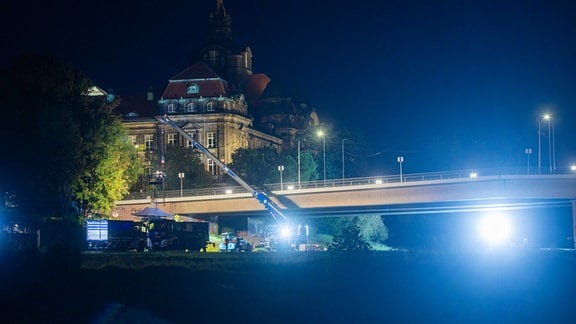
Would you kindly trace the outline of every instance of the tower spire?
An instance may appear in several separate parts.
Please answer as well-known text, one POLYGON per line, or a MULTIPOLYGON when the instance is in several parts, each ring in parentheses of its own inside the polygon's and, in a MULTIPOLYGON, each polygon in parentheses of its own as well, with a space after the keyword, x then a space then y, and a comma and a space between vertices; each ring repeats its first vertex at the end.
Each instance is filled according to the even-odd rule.
POLYGON ((227 13, 224 6, 223 0, 216 0, 216 4, 215 11, 210 14, 210 38, 212 42, 220 43, 220 44, 225 46, 230 45, 232 41, 231 22, 230 16, 227 13))

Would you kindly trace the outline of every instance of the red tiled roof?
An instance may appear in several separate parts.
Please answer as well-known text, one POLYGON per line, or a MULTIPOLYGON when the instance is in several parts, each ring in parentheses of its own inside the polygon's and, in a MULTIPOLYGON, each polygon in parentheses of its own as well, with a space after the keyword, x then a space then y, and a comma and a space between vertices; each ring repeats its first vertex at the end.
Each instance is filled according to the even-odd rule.
POLYGON ((167 86, 162 95, 163 99, 195 98, 204 97, 211 97, 228 96, 227 86, 225 81, 221 80, 208 80, 210 81, 189 82, 185 82, 181 81, 177 82, 170 82, 167 86), (199 93, 187 93, 188 87, 193 83, 198 84, 199 88, 199 93))
POLYGON ((246 84, 245 91, 245 96, 248 102, 254 103, 262 97, 263 93, 271 80, 269 77, 264 74, 253 74, 250 75, 246 84))
POLYGON ((203 62, 199 61, 171 78, 169 83, 162 94, 162 98, 167 99, 191 98, 206 97, 210 97, 227 96, 228 92, 227 83, 203 62), (197 84, 199 87, 199 93, 188 93, 188 87, 193 84, 197 84))
POLYGON ((158 114, 157 102, 158 98, 156 93, 152 100, 147 99, 148 94, 145 92, 142 93, 128 94, 119 95, 120 100, 120 104, 115 110, 115 112, 123 116, 127 116, 128 114, 135 113, 141 117, 148 117, 153 116, 158 114))
POLYGON ((171 78, 169 80, 191 80, 189 79, 198 80, 212 78, 221 78, 214 71, 203 62, 199 61, 171 78))

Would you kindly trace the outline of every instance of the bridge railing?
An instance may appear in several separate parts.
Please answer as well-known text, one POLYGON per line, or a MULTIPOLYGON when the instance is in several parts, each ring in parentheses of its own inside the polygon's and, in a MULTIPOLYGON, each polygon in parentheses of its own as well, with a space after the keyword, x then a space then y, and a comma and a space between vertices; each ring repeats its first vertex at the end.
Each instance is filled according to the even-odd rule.
POLYGON ((266 184, 265 187, 269 190, 274 191, 300 189, 306 189, 355 186, 364 185, 394 183, 428 181, 439 180, 460 179, 502 175, 514 175, 527 174, 526 168, 500 168, 496 169, 470 170, 463 170, 443 172, 435 172, 408 174, 403 174, 401 178, 399 174, 356 178, 335 179, 301 182, 302 183, 292 182, 266 184))
MULTIPOLYGON (((372 185, 392 183, 411 182, 457 179, 474 178, 479 178, 489 176, 516 175, 536 175, 536 169, 518 168, 495 168, 497 169, 464 170, 441 172, 435 172, 408 174, 403 174, 401 179, 399 174, 378 176, 338 179, 332 179, 313 181, 299 182, 289 181, 281 183, 264 184, 265 191, 282 191, 300 189, 309 189, 358 186, 365 185, 372 185)), ((158 190, 156 196, 158 199, 167 198, 225 195, 241 193, 249 193, 246 189, 240 186, 235 186, 223 187, 177 190, 158 190)), ((132 193, 123 199, 128 200, 151 199, 154 193, 132 193)), ((567 173, 571 170, 560 170, 556 173, 567 173)))
MULTIPOLYGON (((207 196, 226 195, 240 193, 249 193, 246 189, 240 186, 231 186, 229 187, 220 187, 204 188, 196 189, 172 190, 163 190, 159 189, 156 194, 157 199, 168 198, 186 197, 203 196, 207 196)), ((140 192, 142 193, 132 193, 125 197, 124 200, 131 200, 152 199, 155 193, 140 192)))

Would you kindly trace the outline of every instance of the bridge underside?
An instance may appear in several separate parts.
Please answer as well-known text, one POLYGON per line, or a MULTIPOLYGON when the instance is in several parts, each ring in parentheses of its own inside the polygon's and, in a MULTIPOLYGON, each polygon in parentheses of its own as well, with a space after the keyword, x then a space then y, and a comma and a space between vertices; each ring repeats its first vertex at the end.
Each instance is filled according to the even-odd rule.
MULTIPOLYGON (((270 199, 280 206, 290 219, 317 217, 348 216, 372 214, 377 215, 403 215, 468 212, 477 212, 493 210, 508 210, 531 209, 567 206, 572 209, 573 224, 569 230, 576 233, 576 176, 499 176, 480 179, 449 181, 428 181, 358 186, 277 191, 269 195, 270 199)), ((265 217, 269 215, 262 205, 248 193, 214 196, 205 196, 168 198, 157 201, 157 207, 169 213, 196 217, 233 216, 265 217)), ((131 219, 133 213, 151 205, 149 200, 119 202, 116 209, 120 219, 131 219)))

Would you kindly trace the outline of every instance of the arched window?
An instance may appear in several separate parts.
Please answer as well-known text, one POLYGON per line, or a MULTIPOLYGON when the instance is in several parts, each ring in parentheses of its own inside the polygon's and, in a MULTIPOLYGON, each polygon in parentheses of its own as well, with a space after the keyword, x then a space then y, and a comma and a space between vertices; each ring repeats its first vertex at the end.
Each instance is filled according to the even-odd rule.
POLYGON ((209 112, 214 112, 216 107, 216 105, 214 101, 211 101, 206 104, 206 110, 209 112))
POLYGON ((170 113, 175 113, 176 111, 176 107, 174 103, 171 103, 167 105, 167 112, 170 113))
POLYGON ((186 104, 186 111, 189 112, 196 112, 197 110, 196 111, 196 106, 194 102, 190 102, 186 104))

